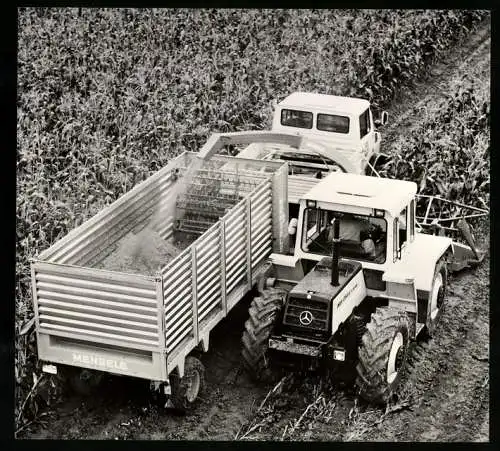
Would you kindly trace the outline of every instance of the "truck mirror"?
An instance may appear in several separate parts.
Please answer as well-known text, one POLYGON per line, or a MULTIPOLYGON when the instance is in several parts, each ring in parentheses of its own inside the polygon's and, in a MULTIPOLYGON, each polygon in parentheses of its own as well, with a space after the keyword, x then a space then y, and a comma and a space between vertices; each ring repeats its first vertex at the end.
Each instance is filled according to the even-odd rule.
POLYGON ((388 119, 388 115, 387 111, 383 111, 381 114, 381 118, 380 121, 381 125, 385 125, 387 123, 388 119))

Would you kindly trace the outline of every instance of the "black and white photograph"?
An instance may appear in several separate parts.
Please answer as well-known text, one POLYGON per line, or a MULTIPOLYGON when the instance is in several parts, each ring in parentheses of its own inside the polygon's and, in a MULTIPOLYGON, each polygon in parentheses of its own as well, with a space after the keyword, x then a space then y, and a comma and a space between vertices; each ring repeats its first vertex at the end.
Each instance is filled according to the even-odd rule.
POLYGON ((297 442, 490 442, 490 148, 491 10, 476 9, 272 9, 244 8, 111 8, 89 7, 23 7, 17 9, 17 97, 14 426, 16 439, 297 442))

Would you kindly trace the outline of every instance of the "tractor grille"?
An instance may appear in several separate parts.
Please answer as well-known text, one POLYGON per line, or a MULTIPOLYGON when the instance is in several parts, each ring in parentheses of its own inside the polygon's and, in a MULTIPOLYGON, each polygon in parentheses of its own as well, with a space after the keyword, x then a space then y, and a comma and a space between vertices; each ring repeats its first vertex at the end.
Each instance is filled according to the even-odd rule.
POLYGON ((316 300, 297 298, 290 298, 287 304, 284 316, 284 324, 289 326, 298 327, 303 330, 328 331, 329 315, 329 304, 326 302, 316 300), (301 323, 301 314, 303 320, 301 323))

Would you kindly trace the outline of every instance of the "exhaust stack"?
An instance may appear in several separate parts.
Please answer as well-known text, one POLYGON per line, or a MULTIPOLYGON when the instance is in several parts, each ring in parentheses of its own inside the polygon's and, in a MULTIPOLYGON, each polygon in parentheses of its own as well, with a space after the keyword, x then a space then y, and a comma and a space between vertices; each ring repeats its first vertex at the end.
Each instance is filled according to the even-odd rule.
POLYGON ((339 250, 340 246, 339 231, 339 224, 340 218, 339 216, 335 216, 332 221, 333 225, 333 241, 332 252, 331 275, 331 286, 339 286, 339 250))

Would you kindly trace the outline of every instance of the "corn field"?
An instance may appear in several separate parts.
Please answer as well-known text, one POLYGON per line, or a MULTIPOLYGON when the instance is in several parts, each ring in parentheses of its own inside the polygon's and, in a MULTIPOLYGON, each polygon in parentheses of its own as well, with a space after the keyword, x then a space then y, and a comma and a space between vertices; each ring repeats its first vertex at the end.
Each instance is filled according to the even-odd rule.
MULTIPOLYGON (((29 260, 186 149, 196 152, 212 132, 270 128, 271 102, 297 90, 362 97, 371 101, 377 110, 386 107, 399 89, 426 75, 427 65, 470 31, 490 13, 473 10, 301 10, 20 8, 18 12, 18 34, 16 263, 16 418, 18 427, 36 417, 41 407, 54 398, 53 380, 42 376, 36 359, 35 334, 17 335, 32 316, 29 260)), ((485 204, 489 199, 489 98, 485 89, 472 83, 447 101, 437 117, 429 117, 424 130, 416 130, 399 149, 392 149, 392 158, 383 170, 385 175, 417 181, 423 194, 438 194, 466 202, 476 202, 471 193, 478 191, 485 204)))

